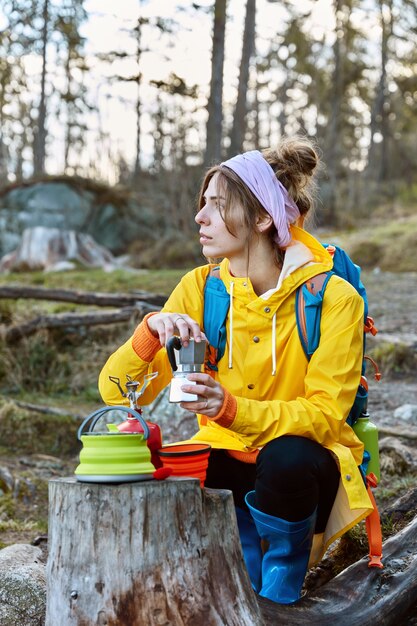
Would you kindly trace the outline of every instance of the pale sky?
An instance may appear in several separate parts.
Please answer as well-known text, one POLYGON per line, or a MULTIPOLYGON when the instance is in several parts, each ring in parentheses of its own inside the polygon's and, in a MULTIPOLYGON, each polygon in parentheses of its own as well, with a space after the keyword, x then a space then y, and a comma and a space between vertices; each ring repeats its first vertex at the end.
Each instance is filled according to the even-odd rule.
MULTIPOLYGON (((145 134, 150 129, 146 113, 146 103, 153 99, 155 92, 145 87, 149 80, 164 80, 173 72, 185 79, 187 84, 200 84, 200 102, 203 116, 208 93, 211 69, 212 35, 212 13, 180 11, 178 7, 191 7, 191 1, 174 2, 170 0, 149 0, 140 2, 136 0, 119 0, 116 12, 114 0, 87 0, 85 5, 90 17, 89 21, 83 28, 83 33, 88 39, 88 49, 92 52, 107 51, 118 46, 125 50, 128 43, 128 36, 121 42, 120 28, 133 26, 140 12, 144 17, 161 17, 178 21, 182 25, 175 39, 174 47, 164 49, 156 29, 143 29, 143 43, 153 51, 143 54, 141 62, 143 77, 142 95, 144 99, 144 115, 142 120, 144 161, 152 149, 151 137, 145 134)), ((227 9, 225 74, 224 79, 224 96, 227 101, 234 101, 237 81, 246 4, 243 0, 229 0, 227 9)), ((133 108, 113 101, 103 102, 103 123, 111 129, 112 136, 122 152, 130 159, 134 159, 135 115, 133 108)), ((258 48, 267 47, 267 43, 279 30, 285 15, 280 3, 271 3, 266 0, 257 0, 257 22, 258 48)), ((313 7, 311 27, 320 36, 332 25, 332 0, 296 1, 297 8, 302 5, 313 7)), ((134 99, 136 94, 136 85, 113 84, 111 95, 134 99)), ((214 0, 200 0, 198 4, 208 7, 213 6, 214 0)), ((134 52, 134 41, 130 50, 134 52)), ((132 75, 136 65, 132 64, 132 75)), ((125 61, 124 68, 128 67, 125 61)))
MULTIPOLYGON (((109 151, 120 151, 131 163, 134 159, 136 123, 135 111, 136 85, 113 82, 110 87, 104 77, 120 70, 132 75, 138 71, 134 62, 130 68, 126 62, 110 67, 97 61, 95 54, 117 49, 135 53, 135 42, 122 29, 132 30, 139 16, 172 18, 180 24, 172 46, 167 48, 167 37, 161 36, 157 28, 143 28, 142 44, 151 50, 143 54, 141 58, 143 114, 142 120, 144 163, 152 152, 152 141, 149 134, 150 122, 147 113, 155 103, 155 90, 146 86, 151 79, 164 80, 173 72, 185 79, 188 84, 200 84, 199 106, 204 120, 211 70, 212 36, 212 13, 192 10, 192 0, 120 0, 117 4, 112 0, 86 0, 85 5, 90 20, 82 26, 82 34, 87 38, 86 51, 92 69, 87 78, 93 100, 100 103, 100 126, 109 136, 109 151)), ((228 0, 226 32, 226 58, 224 72, 224 101, 234 102, 239 68, 246 3, 242 0, 228 0)), ((257 37, 258 54, 267 49, 269 40, 283 27, 285 14, 280 2, 257 1, 257 37)), ((312 16, 308 28, 318 37, 332 32, 333 11, 332 0, 293 0, 297 8, 312 8, 312 16)), ((49 157, 47 170, 54 173, 62 170, 62 147, 63 125, 54 123, 51 118, 51 135, 57 135, 57 146, 49 157)), ((40 57, 28 53, 26 65, 33 78, 32 94, 39 90, 40 57)), ((57 86, 64 83, 64 76, 57 74, 53 59, 48 57, 48 67, 52 83, 57 86)), ((215 0, 199 0, 198 4, 211 8, 215 0)), ((91 116, 91 124, 97 126, 98 118, 95 114, 91 116)), ((101 146, 98 158, 102 158, 103 150, 101 146)), ((94 137, 95 130, 89 134, 94 137)))

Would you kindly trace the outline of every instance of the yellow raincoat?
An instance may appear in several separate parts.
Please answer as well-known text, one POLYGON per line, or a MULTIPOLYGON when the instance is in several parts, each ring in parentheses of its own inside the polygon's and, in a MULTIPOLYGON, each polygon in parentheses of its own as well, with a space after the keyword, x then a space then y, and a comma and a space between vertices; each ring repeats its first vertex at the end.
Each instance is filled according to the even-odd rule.
MULTIPOLYGON (((362 299, 351 285, 339 277, 332 276, 326 288, 322 311, 320 345, 308 363, 299 338, 295 313, 295 294, 297 287, 313 276, 332 269, 332 258, 319 242, 304 230, 292 226, 293 244, 286 251, 284 264, 277 287, 258 297, 247 278, 237 278, 230 275, 226 258, 220 265, 220 276, 232 298, 233 315, 228 317, 226 350, 214 377, 237 399, 237 414, 229 429, 198 415, 199 429, 192 440, 209 443, 212 447, 249 452, 260 448, 273 439, 286 434, 302 436, 318 442, 333 453, 338 462, 341 474, 339 489, 324 535, 313 546, 312 562, 316 562, 332 541, 372 512, 372 506, 358 467, 362 461, 363 445, 345 421, 355 398, 361 374, 364 310, 362 299)), ((108 404, 120 404, 117 388, 109 380, 110 375, 125 380, 127 374, 140 381, 146 372, 159 371, 159 376, 153 380, 141 399, 143 405, 149 404, 170 381, 172 375, 165 349, 161 348, 150 362, 142 361, 133 349, 131 338, 109 358, 100 375, 99 386, 103 399, 108 404)), ((170 296, 162 311, 186 313, 203 326, 203 290, 211 265, 204 265, 186 274, 170 296)))

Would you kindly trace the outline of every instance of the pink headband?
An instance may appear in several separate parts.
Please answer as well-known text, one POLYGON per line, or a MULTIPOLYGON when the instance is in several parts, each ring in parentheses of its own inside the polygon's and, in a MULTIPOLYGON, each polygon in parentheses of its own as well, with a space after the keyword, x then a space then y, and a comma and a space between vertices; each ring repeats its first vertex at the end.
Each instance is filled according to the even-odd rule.
POLYGON ((272 218, 277 231, 275 238, 276 243, 283 248, 289 245, 291 238, 289 224, 295 222, 300 215, 298 207, 289 195, 287 190, 277 178, 272 168, 259 151, 255 150, 233 157, 220 165, 229 168, 237 174, 259 201, 267 212, 272 218))

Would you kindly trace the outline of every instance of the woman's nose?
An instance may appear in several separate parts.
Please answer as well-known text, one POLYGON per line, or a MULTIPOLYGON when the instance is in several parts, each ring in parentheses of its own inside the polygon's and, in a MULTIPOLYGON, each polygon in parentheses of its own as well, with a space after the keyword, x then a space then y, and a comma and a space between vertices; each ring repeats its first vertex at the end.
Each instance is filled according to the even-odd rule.
POLYGON ((195 220, 197 224, 201 224, 207 221, 205 211, 205 206, 196 214, 195 219, 195 220))

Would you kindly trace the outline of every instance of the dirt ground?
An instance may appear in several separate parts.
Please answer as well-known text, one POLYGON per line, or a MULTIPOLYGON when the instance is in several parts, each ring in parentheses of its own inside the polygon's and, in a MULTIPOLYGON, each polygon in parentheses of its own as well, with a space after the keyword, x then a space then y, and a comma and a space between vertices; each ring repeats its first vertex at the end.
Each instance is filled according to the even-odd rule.
MULTIPOLYGON (((50 478, 71 475, 78 462, 78 458, 64 460, 41 454, 28 454, 15 457, 0 457, 0 547, 14 543, 35 543, 45 549, 47 528, 47 483, 50 478), (10 489, 6 490, 8 480, 10 489)), ((405 344, 417 353, 417 273, 398 274, 375 271, 364 274, 363 279, 368 292, 369 310, 379 331, 376 337, 370 337, 368 341, 368 349, 373 350, 385 342, 400 344, 405 344)), ((372 420, 380 427, 395 428, 417 432, 417 420, 414 425, 394 417, 394 410, 404 404, 417 404, 417 375, 413 372, 401 376, 393 372, 386 376, 382 370, 382 380, 378 382, 373 381, 371 370, 368 374, 370 387, 369 400, 369 412, 372 420)), ((404 626, 417 626, 417 605, 404 622, 404 626)), ((407 445, 417 447, 417 440, 407 441, 407 445)))
MULTIPOLYGON (((4 499, 0 499, 0 544, 32 540, 34 536, 46 528, 47 511, 45 481, 55 476, 72 474, 79 459, 60 459, 39 454, 35 455, 20 455, 16 458, 0 458, 0 489, 2 467, 17 476, 13 489, 15 495, 19 494, 16 512, 22 522, 16 527, 4 523, 7 511, 13 509, 14 501, 4 505, 4 499), (34 519, 42 521, 34 527, 34 519)), ((368 349, 372 350, 383 342, 404 343, 417 351, 417 273, 388 273, 375 271, 363 274, 363 280, 368 291, 369 310, 379 331, 377 335, 368 339, 368 349)), ((369 401, 369 410, 372 420, 379 426, 406 428, 413 427, 405 421, 393 418, 395 409, 404 404, 417 404, 417 376, 412 372, 408 377, 383 374, 381 382, 375 382, 369 370, 368 377, 370 386, 369 401)), ((194 428, 194 420, 184 418, 185 429, 194 428)), ((166 434, 161 422, 163 433, 169 436, 169 426, 166 434)))
MULTIPOLYGON (((376 336, 368 338, 368 347, 371 348, 383 342, 398 343, 403 343, 413 348, 417 353, 417 273, 407 273, 399 274, 374 271, 365 275, 363 279, 367 289, 369 304, 369 313, 374 319, 379 332, 376 336)), ((376 424, 391 426, 404 426, 403 422, 394 418, 393 413, 396 408, 405 404, 417 404, 417 373, 412 373, 405 378, 398 377, 391 375, 387 378, 382 370, 382 378, 379 383, 375 382, 369 373, 370 392, 369 397, 369 411, 376 424)))

